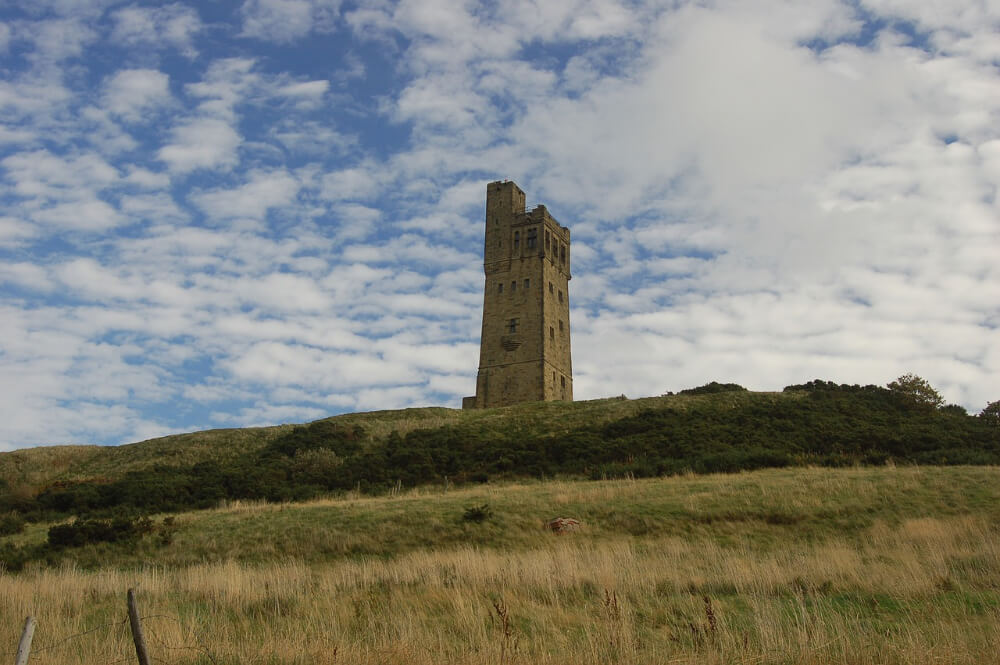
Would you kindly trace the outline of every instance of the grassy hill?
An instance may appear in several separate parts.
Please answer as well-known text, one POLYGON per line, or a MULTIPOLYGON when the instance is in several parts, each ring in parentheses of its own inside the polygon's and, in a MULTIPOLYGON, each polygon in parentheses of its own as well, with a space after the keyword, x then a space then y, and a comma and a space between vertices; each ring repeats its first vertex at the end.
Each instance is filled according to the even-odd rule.
MULTIPOLYGON (((200 462, 232 460, 255 452, 277 437, 288 433, 294 425, 281 425, 273 427, 213 430, 168 436, 120 446, 59 446, 32 448, 0 454, 0 480, 12 486, 26 484, 37 487, 59 480, 115 479, 130 471, 144 470, 157 465, 178 466, 196 464, 200 462)), ((535 403, 495 409, 467 411, 437 407, 390 410, 339 415, 323 420, 349 428, 363 427, 370 442, 384 441, 393 431, 404 435, 414 430, 453 426, 469 426, 485 431, 503 431, 516 427, 543 434, 584 424, 608 422, 647 408, 655 408, 668 403, 681 409, 705 399, 692 396, 669 396, 629 400, 615 398, 567 403, 535 403)))
POLYGON ((677 395, 630 400, 623 397, 571 403, 532 403, 497 409, 467 411, 436 408, 345 414, 306 425, 211 431, 171 436, 119 447, 75 447, 39 448, 0 455, 0 515, 9 510, 35 520, 70 514, 112 515, 115 511, 158 512, 210 507, 224 500, 302 500, 332 492, 360 491, 369 494, 428 484, 467 484, 501 479, 563 477, 655 477, 693 471, 702 473, 786 466, 880 464, 889 461, 923 464, 1000 464, 1000 428, 957 407, 930 408, 884 388, 840 385, 817 381, 776 393, 752 393, 737 386, 712 384, 677 395))
MULTIPOLYGON (((137 540, 64 549, 14 575, 0 575, 0 644, 14 645, 25 614, 39 619, 33 664, 129 661, 131 644, 121 626, 125 588, 137 587, 153 657, 179 664, 417 663, 802 663, 895 664, 929 662, 967 665, 998 662, 996 617, 1000 614, 1000 469, 996 467, 877 467, 840 469, 801 468, 635 480, 509 482, 452 489, 429 486, 375 498, 352 494, 300 503, 243 503, 176 515, 170 539, 151 532, 137 540), (542 530, 542 522, 557 515, 580 518, 582 530, 562 537, 542 530), (482 521, 466 519, 467 509, 487 504, 491 516, 482 521)), ((45 542, 47 524, 36 524, 10 539, 25 547, 45 542)))
POLYGON ((114 448, 64 446, 0 454, 0 644, 13 645, 25 614, 40 620, 32 664, 129 661, 130 641, 121 627, 124 589, 137 587, 154 658, 181 665, 440 663, 781 663, 883 665, 929 662, 963 665, 998 662, 1000 594, 1000 428, 954 407, 928 407, 882 388, 813 383, 762 394, 714 383, 686 394, 634 400, 619 398, 571 403, 538 403, 478 412, 433 408, 343 415, 303 425, 185 434, 114 448), (580 519, 580 531, 558 537, 541 526, 556 515, 580 519))

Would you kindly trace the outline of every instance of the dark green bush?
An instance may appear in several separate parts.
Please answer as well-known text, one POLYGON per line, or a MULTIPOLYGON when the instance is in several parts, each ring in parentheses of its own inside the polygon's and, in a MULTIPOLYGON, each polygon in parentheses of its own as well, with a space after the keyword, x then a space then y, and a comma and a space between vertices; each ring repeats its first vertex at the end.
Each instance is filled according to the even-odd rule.
MULTIPOLYGON (((544 436, 512 424, 507 431, 484 430, 480 423, 413 430, 404 436, 395 431, 382 441, 372 441, 360 427, 345 427, 328 420, 296 427, 255 454, 229 462, 205 462, 185 467, 160 467, 130 472, 110 483, 57 483, 28 500, 11 501, 9 510, 34 518, 76 514, 87 520, 111 520, 122 508, 142 513, 171 512, 215 506, 223 499, 302 500, 333 491, 383 492, 398 484, 407 487, 428 483, 458 484, 508 478, 566 476, 598 478, 659 476, 685 472, 723 472, 811 464, 833 467, 887 462, 934 464, 1000 464, 1000 428, 993 417, 967 415, 959 408, 917 409, 885 387, 838 384, 818 380, 784 389, 806 395, 785 398, 711 399, 711 394, 746 390, 734 384, 711 383, 684 393, 708 395, 705 399, 671 402, 607 423, 594 423, 544 436)), ((92 526, 93 533, 56 532, 56 542, 120 537, 92 526)))
POLYGON ((687 395, 694 395, 713 394, 727 392, 746 392, 747 388, 734 383, 720 383, 713 381, 698 387, 681 390, 678 394, 687 395))
POLYGON ((487 503, 482 505, 470 507, 466 508, 463 514, 463 520, 477 523, 481 523, 492 518, 493 514, 492 510, 487 503))
POLYGON ((21 533, 24 529, 26 523, 24 517, 16 513, 12 512, 5 515, 0 516, 0 536, 16 534, 21 533))
POLYGON ((153 523, 147 518, 143 517, 132 519, 120 517, 110 520, 86 519, 51 527, 48 532, 47 544, 54 549, 70 547, 78 547, 88 544, 106 542, 112 543, 134 541, 153 530, 153 523))

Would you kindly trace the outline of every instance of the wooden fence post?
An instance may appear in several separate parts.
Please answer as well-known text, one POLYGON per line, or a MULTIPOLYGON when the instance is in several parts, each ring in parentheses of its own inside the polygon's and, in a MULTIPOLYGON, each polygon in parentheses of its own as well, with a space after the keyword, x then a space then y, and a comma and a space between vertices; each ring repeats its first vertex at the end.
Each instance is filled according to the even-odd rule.
POLYGON ((21 636, 16 654, 15 665, 27 665, 30 651, 31 644, 36 625, 35 617, 29 615, 26 619, 24 628, 21 636))
POLYGON ((140 665, 150 665, 150 662, 142 630, 139 614, 136 603, 134 589, 128 589, 127 596, 128 614, 134 643, 138 660, 140 665))

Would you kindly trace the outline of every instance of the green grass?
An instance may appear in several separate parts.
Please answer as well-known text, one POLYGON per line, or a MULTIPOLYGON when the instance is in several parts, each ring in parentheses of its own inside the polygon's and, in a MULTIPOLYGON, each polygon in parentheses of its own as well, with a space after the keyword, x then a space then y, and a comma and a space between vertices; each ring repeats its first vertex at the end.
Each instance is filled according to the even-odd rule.
MULTIPOLYGON (((167 436, 122 446, 61 446, 33 448, 0 454, 0 478, 12 487, 25 486, 35 489, 59 480, 117 479, 130 471, 147 469, 156 465, 186 466, 205 461, 229 461, 252 454, 291 429, 292 425, 280 425, 274 427, 214 430, 167 436)), ((468 410, 433 407, 346 414, 327 419, 348 426, 361 425, 371 441, 383 441, 393 430, 403 435, 415 430, 461 424, 477 434, 503 433, 515 429, 529 435, 545 435, 587 425, 597 425, 635 414, 644 409, 668 405, 673 408, 686 409, 698 404, 719 403, 719 408, 756 399, 796 399, 795 395, 763 393, 728 393, 724 395, 654 397, 631 400, 615 398, 573 402, 539 402, 494 409, 468 410)))
MULTIPOLYGON (((177 517, 179 528, 173 543, 163 549, 147 541, 135 551, 103 544, 63 552, 63 559, 85 567, 136 565, 148 560, 174 566, 229 559, 258 564, 284 555, 311 563, 345 557, 396 557, 413 551, 471 546, 504 549, 529 549, 547 541, 541 523, 558 515, 582 519, 586 529, 574 538, 595 542, 624 539, 639 543, 664 537, 711 538, 721 544, 734 547, 751 538, 757 547, 788 547, 832 538, 854 540, 880 524, 892 527, 916 518, 950 519, 973 514, 1000 524, 1000 471, 995 467, 881 467, 840 470, 801 469, 643 480, 526 482, 457 490, 429 486, 395 496, 334 498, 298 504, 236 503, 219 509, 184 513, 177 517), (481 524, 462 520, 466 507, 488 504, 494 516, 481 524)), ((34 525, 11 541, 22 545, 44 541, 47 525, 34 525)))
MULTIPOLYGON (((966 665, 998 662, 1000 595, 1000 467, 885 467, 838 469, 805 468, 639 480, 518 482, 459 489, 427 486, 395 496, 330 498, 298 504, 241 503, 179 515, 177 537, 165 547, 146 539, 136 547, 92 546, 66 551, 48 564, 34 563, 19 575, 0 575, 0 644, 15 644, 20 623, 29 612, 39 617, 38 645, 54 645, 31 656, 33 665, 111 662, 130 658, 128 634, 120 629, 125 588, 137 587, 154 657, 183 665, 234 663, 485 663, 782 663, 880 665, 926 662, 966 665), (542 530, 542 522, 558 515, 581 519, 583 530, 561 537, 542 530), (493 517, 479 524, 462 519, 465 508, 489 504, 493 517), (501 601, 508 614, 508 636, 496 608, 501 601)), ((43 524, 15 537, 19 543, 41 542, 43 524)))

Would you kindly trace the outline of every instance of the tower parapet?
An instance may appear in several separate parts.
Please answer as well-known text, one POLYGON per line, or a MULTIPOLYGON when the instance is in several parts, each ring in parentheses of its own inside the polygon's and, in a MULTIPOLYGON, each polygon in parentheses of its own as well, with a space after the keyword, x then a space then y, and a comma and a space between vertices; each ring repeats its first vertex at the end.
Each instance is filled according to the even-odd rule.
POLYGON ((569 317, 570 231, 555 220, 543 204, 526 211, 524 192, 512 181, 498 181, 487 184, 484 260, 485 285, 480 359, 476 396, 463 398, 463 408, 490 408, 528 401, 573 399, 569 317))

